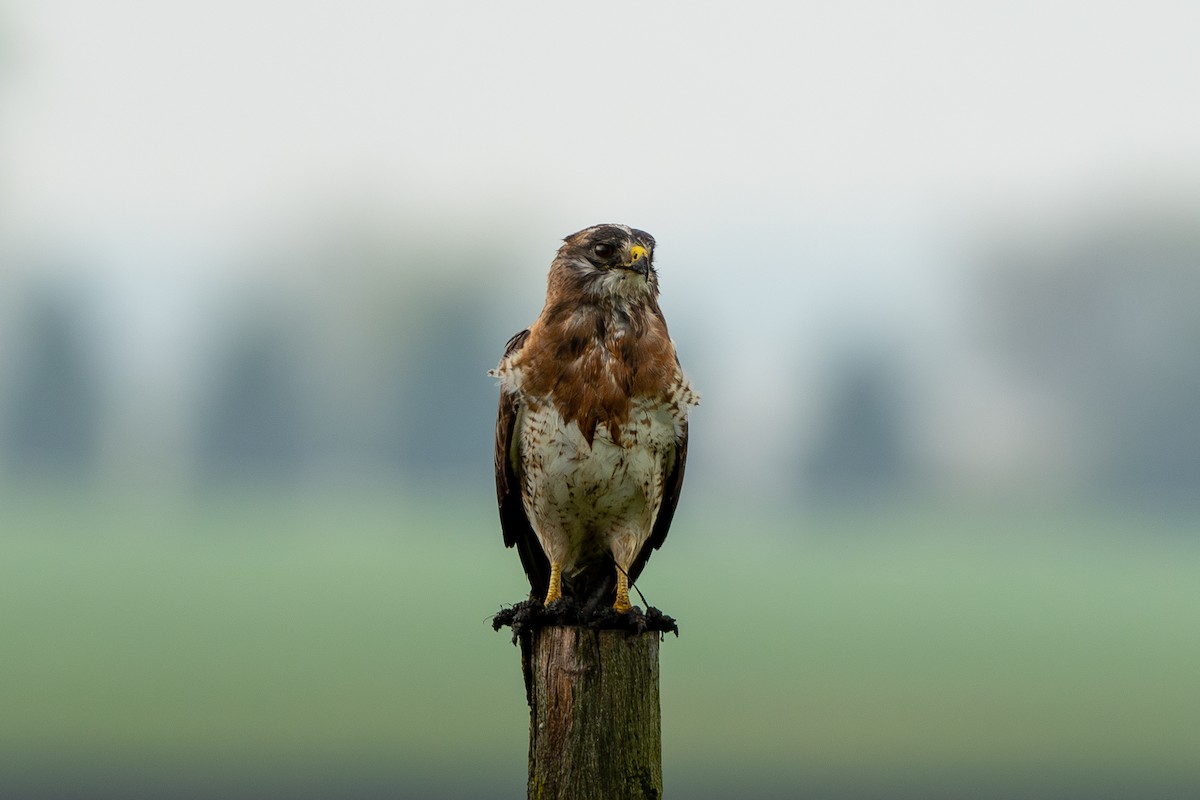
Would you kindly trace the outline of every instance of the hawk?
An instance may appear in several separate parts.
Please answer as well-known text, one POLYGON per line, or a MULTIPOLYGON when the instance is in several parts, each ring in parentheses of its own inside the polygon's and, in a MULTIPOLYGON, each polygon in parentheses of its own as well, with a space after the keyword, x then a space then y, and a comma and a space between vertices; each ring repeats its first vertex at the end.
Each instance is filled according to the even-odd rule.
POLYGON ((566 237, 550 267, 545 305, 535 323, 510 339, 498 367, 489 373, 500 379, 495 465, 499 513, 506 547, 516 547, 535 596, 548 605, 566 594, 587 608, 610 603, 619 613, 630 610, 629 587, 666 536, 680 495, 687 452, 689 408, 700 400, 683 373, 658 302, 658 277, 653 265, 655 241, 648 233, 622 225, 596 225, 566 237))

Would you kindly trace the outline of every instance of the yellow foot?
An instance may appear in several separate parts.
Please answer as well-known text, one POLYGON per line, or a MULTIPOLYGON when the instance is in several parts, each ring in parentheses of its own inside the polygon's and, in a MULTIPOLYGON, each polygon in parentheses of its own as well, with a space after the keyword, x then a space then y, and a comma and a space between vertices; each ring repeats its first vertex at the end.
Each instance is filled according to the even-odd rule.
POLYGON ((547 594, 544 603, 545 607, 549 605, 562 597, 561 584, 561 566, 558 562, 551 563, 551 572, 547 594))

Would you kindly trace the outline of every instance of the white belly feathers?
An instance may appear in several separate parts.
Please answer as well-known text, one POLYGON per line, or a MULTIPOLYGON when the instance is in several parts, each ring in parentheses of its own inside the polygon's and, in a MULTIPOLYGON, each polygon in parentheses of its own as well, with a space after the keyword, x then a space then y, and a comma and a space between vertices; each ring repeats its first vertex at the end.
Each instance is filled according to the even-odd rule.
POLYGON ((664 461, 676 445, 676 409, 659 401, 637 400, 616 444, 606 426, 600 425, 590 446, 576 423, 565 424, 551 401, 527 405, 519 422, 520 446, 525 473, 522 497, 526 511, 549 558, 561 562, 565 574, 573 574, 576 563, 588 561, 610 550, 619 562, 630 563, 649 536, 663 498, 664 461))

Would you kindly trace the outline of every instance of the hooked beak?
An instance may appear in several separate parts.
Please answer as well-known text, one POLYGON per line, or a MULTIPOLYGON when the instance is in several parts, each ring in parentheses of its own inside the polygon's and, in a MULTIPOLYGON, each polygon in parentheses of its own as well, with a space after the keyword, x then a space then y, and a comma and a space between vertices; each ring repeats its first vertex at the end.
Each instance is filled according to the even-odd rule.
POLYGON ((623 268, 628 269, 644 276, 648 276, 650 268, 650 261, 649 254, 646 248, 641 245, 635 245, 629 249, 629 260, 621 265, 623 268))

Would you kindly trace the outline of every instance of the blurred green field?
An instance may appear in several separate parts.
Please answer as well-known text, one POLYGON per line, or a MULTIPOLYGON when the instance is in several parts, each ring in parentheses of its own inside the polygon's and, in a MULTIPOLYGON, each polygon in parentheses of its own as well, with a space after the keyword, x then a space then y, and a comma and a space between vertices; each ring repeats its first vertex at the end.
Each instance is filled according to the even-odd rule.
MULTIPOLYGON (((447 496, 397 497, 382 494, 231 497, 174 503, 25 492, 0 504, 0 796, 113 797, 523 797, 527 723, 517 650, 488 624, 491 613, 525 593, 518 559, 503 548, 490 505, 447 496)), ((1105 514, 968 510, 756 515, 727 506, 683 509, 664 550, 652 559, 640 584, 649 601, 679 618, 682 633, 662 650, 665 783, 674 797, 1200 797, 1200 521, 1105 514)))

